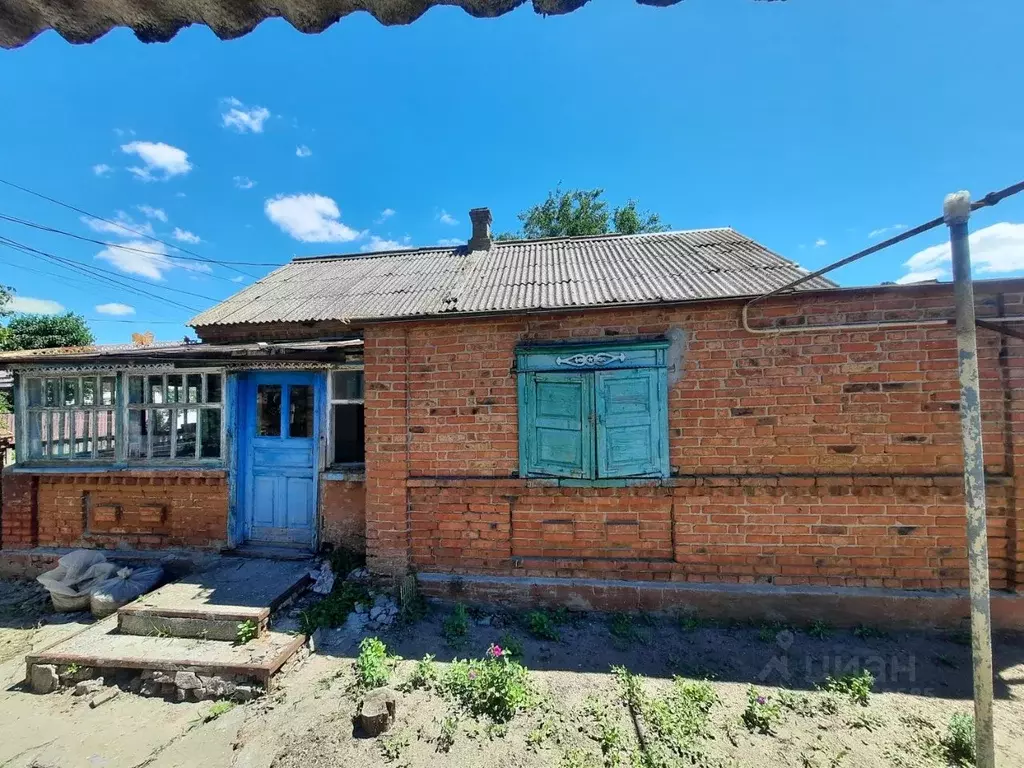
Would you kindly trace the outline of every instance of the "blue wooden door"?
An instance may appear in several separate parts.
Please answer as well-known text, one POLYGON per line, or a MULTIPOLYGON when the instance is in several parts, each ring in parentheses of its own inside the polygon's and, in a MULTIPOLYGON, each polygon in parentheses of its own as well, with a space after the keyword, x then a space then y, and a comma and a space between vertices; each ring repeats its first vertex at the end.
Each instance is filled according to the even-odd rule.
POLYGON ((251 542, 313 546, 316 505, 316 481, 318 417, 318 399, 317 373, 250 373, 245 389, 244 431, 248 439, 243 471, 246 538, 251 542))

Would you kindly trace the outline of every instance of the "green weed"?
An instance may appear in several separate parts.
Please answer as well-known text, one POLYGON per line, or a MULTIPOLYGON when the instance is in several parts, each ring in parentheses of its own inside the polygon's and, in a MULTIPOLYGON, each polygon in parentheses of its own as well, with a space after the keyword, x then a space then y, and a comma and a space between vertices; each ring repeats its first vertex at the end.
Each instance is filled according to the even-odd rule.
POLYGON ((762 734, 770 734, 775 723, 781 720, 781 710, 779 704, 773 700, 771 696, 766 694, 760 694, 754 686, 749 686, 747 693, 747 705, 740 717, 743 723, 751 732, 756 731, 762 734))
POLYGON ((614 768, 629 763, 630 748, 623 732, 615 722, 606 704, 595 696, 589 696, 584 706, 584 712, 591 721, 591 727, 588 732, 589 737, 597 743, 601 751, 603 768, 614 768))
POLYGON ((236 645, 244 645, 257 637, 258 631, 258 626, 255 621, 250 619, 237 624, 236 639, 236 645))
POLYGON ((868 706, 870 694, 873 688, 875 680, 874 676, 867 670, 863 670, 858 674, 850 673, 837 677, 828 676, 822 687, 827 691, 840 695, 848 696, 851 701, 862 706, 868 706))
POLYGON ((759 628, 759 639, 763 642, 774 642, 779 634, 784 631, 789 631, 789 627, 781 622, 763 622, 759 628))
POLYGON ((442 635, 448 644, 454 646, 462 643, 469 631, 469 617, 466 607, 461 602, 455 605, 451 614, 444 619, 442 626, 442 635))
POLYGON ((401 756, 403 751, 410 745, 410 739, 408 735, 403 733, 401 734, 395 734, 382 736, 377 743, 381 755, 386 761, 391 762, 398 760, 401 756))
POLYGON ((498 644, 511 658, 521 659, 524 654, 524 646, 522 641, 517 637, 506 631, 500 636, 498 644))
POLYGON ((435 741, 435 747, 436 751, 445 753, 449 752, 454 743, 458 728, 458 718, 449 714, 440 723, 439 733, 435 741))
POLYGON ((426 654, 423 659, 417 661, 411 676, 405 687, 409 690, 418 689, 431 689, 436 685, 439 679, 439 674, 435 660, 434 654, 426 654))
POLYGON ((559 763, 559 768, 597 768, 596 763, 592 755, 588 752, 579 748, 571 748, 564 752, 559 763))
POLYGON ((546 611, 539 610, 530 612, 526 617, 528 630, 536 637, 543 640, 556 641, 560 640, 560 634, 556 620, 550 613, 546 611))
POLYGON ((975 746, 975 731, 974 720, 970 715, 963 713, 956 713, 951 716, 946 732, 941 739, 940 743, 945 757, 950 764, 956 766, 974 766, 976 761, 975 746))
POLYGON ((391 674, 400 657, 388 654, 386 645, 376 637, 367 637, 360 643, 358 655, 354 665, 357 685, 365 689, 379 688, 387 684, 391 674))
POLYGON ((234 701, 226 700, 221 700, 216 702, 208 709, 203 717, 203 722, 206 723, 213 721, 235 708, 236 704, 234 701))
POLYGON ((623 697, 634 716, 642 723, 645 734, 645 748, 640 758, 641 764, 647 768, 685 764, 703 765, 707 759, 702 742, 711 737, 709 725, 711 709, 720 701, 710 683, 675 677, 668 691, 656 696, 647 693, 640 678, 621 667, 613 668, 623 697))
POLYGON ((307 635, 312 634, 317 628, 334 628, 343 624, 358 602, 369 603, 369 595, 366 586, 353 582, 336 582, 334 590, 329 595, 300 614, 300 623, 302 632, 307 635))
POLYGON ((881 639, 889 637, 889 633, 882 629, 862 624, 855 628, 853 631, 854 636, 860 639, 881 639))
POLYGON ((498 723, 505 723, 512 719, 517 712, 528 707, 533 700, 533 688, 529 680, 528 671, 522 664, 510 658, 500 649, 492 645, 485 658, 480 660, 453 660, 441 681, 441 689, 475 716, 485 716, 498 723))
POLYGON ((822 620, 816 620, 807 628, 807 634, 814 639, 822 640, 826 639, 832 634, 833 630, 830 624, 822 620))
POLYGON ((715 622, 708 619, 703 619, 694 613, 686 613, 679 618, 679 628, 686 632, 691 632, 703 628, 715 626, 715 622))

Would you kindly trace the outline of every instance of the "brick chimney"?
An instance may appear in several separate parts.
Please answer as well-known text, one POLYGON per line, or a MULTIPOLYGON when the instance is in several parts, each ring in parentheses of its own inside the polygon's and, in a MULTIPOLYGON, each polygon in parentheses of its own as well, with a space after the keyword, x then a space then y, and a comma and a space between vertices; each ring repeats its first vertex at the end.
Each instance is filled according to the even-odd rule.
POLYGON ((469 215, 472 223, 472 235, 468 242, 468 247, 470 251, 479 250, 489 250, 492 243, 491 227, 492 217, 490 210, 486 208, 476 208, 469 211, 469 215))

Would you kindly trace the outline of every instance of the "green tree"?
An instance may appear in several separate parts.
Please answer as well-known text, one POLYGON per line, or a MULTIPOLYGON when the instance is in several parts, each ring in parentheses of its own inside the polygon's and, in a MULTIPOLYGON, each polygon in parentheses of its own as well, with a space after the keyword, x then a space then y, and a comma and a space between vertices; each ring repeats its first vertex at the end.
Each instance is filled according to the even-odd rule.
POLYGON ((608 204, 601 198, 605 191, 599 188, 588 190, 562 190, 560 186, 548 193, 546 200, 519 213, 518 217, 522 224, 521 233, 506 232, 497 235, 496 239, 505 240, 529 238, 593 236, 612 233, 631 234, 666 231, 669 227, 661 222, 660 215, 638 211, 636 201, 630 198, 626 204, 609 212, 608 204))
POLYGON ((0 342, 0 348, 6 351, 19 350, 85 346, 94 343, 94 337, 83 316, 69 312, 62 315, 48 315, 22 314, 14 316, 8 323, 0 342))

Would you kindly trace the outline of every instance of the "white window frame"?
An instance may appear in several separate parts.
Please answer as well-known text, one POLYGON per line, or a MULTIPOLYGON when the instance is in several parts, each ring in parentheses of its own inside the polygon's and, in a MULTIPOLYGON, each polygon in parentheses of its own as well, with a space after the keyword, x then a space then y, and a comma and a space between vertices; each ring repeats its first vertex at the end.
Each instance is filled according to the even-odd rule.
POLYGON ((16 417, 16 428, 21 434, 17 444, 25 447, 17 451, 17 456, 25 461, 63 465, 72 463, 105 462, 116 460, 118 453, 118 437, 121 427, 118 409, 118 391, 120 384, 116 372, 108 371, 52 371, 29 375, 23 374, 15 407, 16 417), (67 442, 68 454, 53 454, 53 440, 47 437, 47 453, 36 457, 30 453, 32 440, 31 433, 35 415, 40 415, 48 421, 47 434, 54 415, 59 416, 58 446, 67 442), (99 457, 97 430, 100 412, 108 412, 112 414, 114 453, 112 457, 99 457), (76 413, 88 414, 88 430, 92 445, 89 457, 75 456, 75 443, 79 437, 76 433, 76 413), (77 380, 77 404, 64 403, 64 381, 77 380), (58 380, 57 405, 46 405, 47 380, 58 380), (28 379, 40 381, 40 405, 30 405, 28 379), (84 381, 92 379, 96 386, 92 405, 84 404, 84 381), (103 379, 113 379, 112 403, 107 404, 102 403, 103 379))
MULTIPOLYGON (((17 452, 17 465, 63 467, 91 465, 137 467, 161 466, 176 467, 224 467, 228 462, 227 417, 229 411, 227 370, 215 367, 191 368, 153 367, 69 370, 51 369, 40 370, 24 369, 18 370, 18 385, 15 398, 16 428, 18 432, 18 443, 27 447, 17 452), (71 412, 80 410, 113 411, 115 424, 115 453, 113 457, 99 457, 95 442, 91 458, 75 457, 72 452, 66 455, 29 456, 30 414, 38 412, 71 412), (146 456, 129 458, 129 412, 150 410, 197 411, 195 456, 174 458, 178 430, 171 428, 170 458, 151 459, 153 436, 149 429, 146 440, 146 456), (81 401, 81 379, 95 378, 102 387, 102 378, 115 378, 114 404, 93 406, 28 406, 28 379, 41 379, 45 403, 45 379, 79 379, 79 401, 81 401), (166 393, 167 376, 182 375, 183 386, 187 389, 188 375, 202 375, 202 393, 205 401, 209 376, 221 376, 220 403, 150 403, 149 376, 162 376, 166 393), (220 455, 216 458, 201 458, 200 411, 204 409, 220 411, 220 455), (129 403, 129 379, 132 375, 143 377, 145 403, 129 403)), ((97 419, 94 415, 91 420, 93 436, 97 419)), ((97 399, 101 399, 101 390, 97 390, 97 399)))
MULTIPOLYGON (((328 420, 329 430, 328 457, 327 466, 339 468, 360 468, 365 466, 365 462, 348 462, 338 463, 334 462, 335 452, 334 405, 363 405, 365 410, 365 381, 364 366, 360 364, 345 365, 335 366, 328 370, 328 420), (364 398, 336 398, 334 390, 334 374, 339 372, 350 372, 359 373, 363 378, 363 384, 364 398)), ((364 456, 365 454, 365 434, 364 436, 364 456)))
POLYGON ((122 458, 130 465, 182 465, 223 464, 226 448, 226 377, 223 369, 196 369, 134 370, 129 369, 121 372, 122 380, 124 438, 122 458), (187 376, 200 374, 202 398, 205 402, 208 391, 208 379, 210 375, 221 376, 220 402, 216 403, 196 402, 152 403, 150 376, 162 376, 162 389, 166 397, 168 377, 181 375, 184 387, 187 391, 187 376), (194 455, 190 458, 176 457, 177 429, 173 426, 177 412, 197 410, 196 433, 194 455), (202 410, 216 410, 220 412, 220 455, 216 458, 201 458, 201 438, 200 427, 202 410), (154 440, 153 413, 162 410, 170 410, 172 422, 168 457, 152 458, 154 440), (145 445, 145 456, 132 457, 128 455, 130 435, 131 412, 146 412, 147 430, 145 445), (130 377, 141 377, 143 381, 143 403, 130 403, 130 377))

